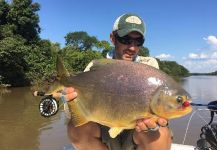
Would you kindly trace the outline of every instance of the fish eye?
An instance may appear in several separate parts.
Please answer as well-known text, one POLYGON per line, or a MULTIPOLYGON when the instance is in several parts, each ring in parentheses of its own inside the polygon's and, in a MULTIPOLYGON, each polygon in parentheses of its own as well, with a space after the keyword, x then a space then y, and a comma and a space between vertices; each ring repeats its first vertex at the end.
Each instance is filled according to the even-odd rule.
POLYGON ((176 100, 178 103, 182 103, 183 101, 183 100, 182 96, 177 96, 176 100))

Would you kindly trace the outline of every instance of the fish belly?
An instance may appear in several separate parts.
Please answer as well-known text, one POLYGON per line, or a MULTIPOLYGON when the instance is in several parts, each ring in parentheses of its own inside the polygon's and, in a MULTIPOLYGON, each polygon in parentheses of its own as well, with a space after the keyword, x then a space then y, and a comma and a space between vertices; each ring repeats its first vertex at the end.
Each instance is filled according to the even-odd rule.
POLYGON ((123 127, 127 129, 130 128, 134 128, 136 120, 142 118, 151 116, 149 109, 149 102, 145 101, 143 96, 127 95, 123 95, 109 94, 105 92, 103 93, 95 92, 92 90, 85 90, 85 92, 82 90, 76 92, 78 92, 78 97, 76 101, 80 112, 88 121, 93 121, 109 127, 123 127))

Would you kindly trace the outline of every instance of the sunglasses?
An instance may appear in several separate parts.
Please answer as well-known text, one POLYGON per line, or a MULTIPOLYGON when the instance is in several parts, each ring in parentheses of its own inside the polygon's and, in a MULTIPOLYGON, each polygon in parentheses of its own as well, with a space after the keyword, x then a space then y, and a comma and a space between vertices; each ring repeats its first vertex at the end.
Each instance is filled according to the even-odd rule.
POLYGON ((118 34, 115 34, 115 37, 118 41, 119 42, 126 45, 129 45, 133 43, 137 46, 142 46, 145 40, 143 37, 135 38, 133 38, 127 35, 122 37, 118 36, 118 34))

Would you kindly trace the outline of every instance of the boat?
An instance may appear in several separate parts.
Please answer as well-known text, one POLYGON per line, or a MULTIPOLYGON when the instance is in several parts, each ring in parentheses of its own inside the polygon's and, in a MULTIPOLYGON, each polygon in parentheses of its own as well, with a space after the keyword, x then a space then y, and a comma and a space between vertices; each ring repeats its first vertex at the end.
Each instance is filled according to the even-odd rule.
POLYGON ((196 147, 192 146, 193 145, 188 145, 180 144, 172 143, 171 148, 171 150, 196 150, 196 147))
MULTIPOLYGON (((196 150, 196 147, 189 145, 177 144, 173 143, 171 147, 171 150, 196 150)), ((70 143, 69 145, 65 146, 59 150, 75 150, 70 143)))

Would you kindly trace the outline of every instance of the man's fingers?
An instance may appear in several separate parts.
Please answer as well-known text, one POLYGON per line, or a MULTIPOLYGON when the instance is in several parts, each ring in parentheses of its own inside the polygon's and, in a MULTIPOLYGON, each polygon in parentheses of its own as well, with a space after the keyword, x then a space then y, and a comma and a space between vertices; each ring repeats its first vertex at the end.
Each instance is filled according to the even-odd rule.
POLYGON ((139 132, 143 130, 148 130, 147 126, 146 125, 143 121, 143 119, 139 119, 141 120, 138 120, 136 126, 136 130, 139 132))
POLYGON ((72 87, 66 87, 68 88, 64 88, 64 91, 63 89, 62 94, 66 95, 67 94, 75 92, 75 89, 72 87))
POLYGON ((52 93, 52 96, 55 98, 60 98, 62 95, 62 93, 54 92, 56 93, 52 93))
POLYGON ((158 124, 162 127, 164 127, 168 125, 168 121, 166 119, 160 118, 158 120, 158 124))
POLYGON ((72 87, 69 87, 65 88, 61 91, 60 92, 56 92, 52 93, 52 96, 55 98, 60 98, 61 96, 65 96, 64 97, 66 101, 70 101, 76 98, 77 97, 77 93, 76 93, 74 88, 72 87))
POLYGON ((70 101, 75 99, 77 97, 77 93, 75 92, 71 92, 73 93, 70 93, 66 95, 64 95, 66 101, 70 101))
POLYGON ((137 132, 145 131, 149 131, 151 129, 156 129, 154 128, 158 127, 158 125, 154 120, 150 119, 139 119, 137 122, 136 127, 135 128, 137 132))
POLYGON ((138 132, 146 131, 145 132, 152 130, 150 131, 155 131, 159 129, 160 126, 165 127, 168 125, 168 121, 167 120, 163 118, 160 118, 156 121, 158 122, 156 122, 150 118, 143 118, 145 119, 141 119, 137 120, 135 130, 138 132))
POLYGON ((151 119, 145 119, 144 122, 146 124, 147 128, 155 128, 157 125, 157 123, 151 119))

